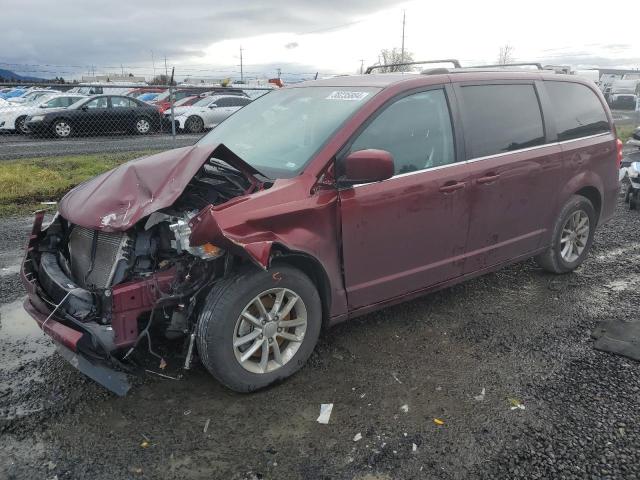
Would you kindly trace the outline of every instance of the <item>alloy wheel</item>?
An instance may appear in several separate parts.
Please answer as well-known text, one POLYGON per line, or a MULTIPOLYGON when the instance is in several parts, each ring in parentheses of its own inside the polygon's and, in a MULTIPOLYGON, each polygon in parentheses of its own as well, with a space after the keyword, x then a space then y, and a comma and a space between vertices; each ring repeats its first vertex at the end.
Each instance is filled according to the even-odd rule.
POLYGON ((150 125, 149 121, 143 118, 137 120, 136 124, 136 128, 138 133, 143 134, 148 133, 150 129, 150 125))
POLYGON ((54 129, 57 136, 63 138, 68 137, 71 133, 71 127, 67 122, 63 121, 58 121, 55 125, 54 129))
POLYGON ((280 368, 291 360, 302 344, 307 328, 307 311, 304 303, 300 296, 290 289, 282 288, 275 288, 263 292, 254 298, 245 306, 236 323, 232 340, 234 353, 237 360, 243 368, 251 372, 260 374, 272 372, 280 368))
POLYGON ((16 120, 16 125, 15 125, 18 132, 23 134, 27 134, 29 133, 29 129, 26 125, 26 117, 21 117, 16 120))
POLYGON ((563 226, 560 243, 560 254, 563 260, 568 263, 572 263, 576 261, 585 249, 589 238, 590 228, 590 224, 588 214, 583 210, 577 210, 571 214, 563 226))

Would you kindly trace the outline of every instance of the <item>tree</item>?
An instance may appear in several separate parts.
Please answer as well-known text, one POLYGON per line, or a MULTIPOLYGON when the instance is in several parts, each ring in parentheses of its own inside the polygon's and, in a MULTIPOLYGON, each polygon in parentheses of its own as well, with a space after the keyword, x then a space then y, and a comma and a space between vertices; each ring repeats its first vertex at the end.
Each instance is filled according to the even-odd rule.
POLYGON ((170 80, 170 77, 164 74, 162 74, 154 77, 149 83, 151 85, 168 85, 170 80))
POLYGON ((503 45, 500 49, 498 60, 498 64, 503 65, 513 63, 513 50, 514 52, 513 46, 508 44, 503 45))
MULTIPOLYGON (((404 63, 409 63, 414 61, 413 54, 405 50, 404 55, 404 59, 400 49, 396 48, 391 49, 384 49, 380 51, 378 65, 386 65, 404 63)), ((380 73, 399 72, 403 72, 411 70, 411 66, 407 65, 397 65, 399 66, 388 67, 384 67, 374 70, 380 73)))

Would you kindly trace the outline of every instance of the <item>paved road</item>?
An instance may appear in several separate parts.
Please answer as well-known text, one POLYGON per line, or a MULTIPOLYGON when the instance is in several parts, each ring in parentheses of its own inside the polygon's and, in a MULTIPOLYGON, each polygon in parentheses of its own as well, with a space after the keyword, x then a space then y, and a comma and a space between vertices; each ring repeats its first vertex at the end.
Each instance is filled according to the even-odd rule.
POLYGON ((233 394, 215 382, 202 367, 180 372, 180 359, 171 359, 165 372, 178 380, 149 375, 138 380, 126 398, 116 398, 65 363, 21 308, 16 259, 29 226, 26 220, 4 220, 0 225, 0 285, 4 285, 0 318, 0 478, 125 480, 137 479, 312 480, 409 480, 640 478, 640 363, 593 350, 590 333, 599 320, 624 319, 636 321, 640 294, 639 241, 640 215, 620 205, 614 219, 597 231, 592 254, 575 273, 559 276, 544 273, 530 260, 441 292, 342 324, 324 333, 308 365, 288 381, 252 395, 233 394), (321 403, 335 403, 328 426, 316 422, 321 403), (514 407, 517 398, 526 409, 514 407))
POLYGON ((34 138, 27 136, 9 134, 0 134, 0 160, 5 160, 46 156, 55 156, 112 152, 118 152, 139 151, 152 149, 163 150, 191 145, 199 139, 202 135, 177 135, 175 139, 168 135, 128 136, 124 135, 118 136, 83 137, 65 140, 34 138))

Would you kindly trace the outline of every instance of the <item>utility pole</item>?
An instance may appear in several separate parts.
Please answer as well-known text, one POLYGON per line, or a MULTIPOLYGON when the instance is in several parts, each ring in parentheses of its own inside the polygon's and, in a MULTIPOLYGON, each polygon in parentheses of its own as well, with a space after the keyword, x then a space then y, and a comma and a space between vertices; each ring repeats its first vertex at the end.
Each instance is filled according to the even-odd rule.
POLYGON ((406 12, 407 11, 403 10, 402 32, 401 55, 401 63, 405 62, 404 61, 405 51, 405 28, 406 12))
POLYGON ((240 48, 240 70, 241 80, 240 78, 241 83, 244 83, 243 76, 243 49, 241 45, 240 48))
POLYGON ((360 72, 358 73, 363 74, 363 69, 364 59, 360 59, 361 64, 360 67, 360 72))
POLYGON ((121 72, 123 78, 124 76, 124 71, 123 64, 121 64, 121 72))
POLYGON ((156 74, 155 63, 154 58, 154 54, 152 49, 151 51, 152 64, 153 72, 153 77, 155 80, 156 74))
POLYGON ((165 76, 168 80, 169 75, 168 77, 167 59, 165 54, 164 58, 165 70, 165 76))

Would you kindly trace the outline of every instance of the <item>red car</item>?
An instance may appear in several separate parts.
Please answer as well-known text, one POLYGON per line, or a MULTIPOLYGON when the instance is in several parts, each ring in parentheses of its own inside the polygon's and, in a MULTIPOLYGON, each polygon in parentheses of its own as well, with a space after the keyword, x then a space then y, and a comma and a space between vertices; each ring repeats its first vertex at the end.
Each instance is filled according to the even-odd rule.
POLYGON ((181 148, 132 161, 75 188, 59 203, 59 215, 45 228, 37 214, 21 274, 29 296, 24 306, 78 368, 120 395, 127 391, 126 377, 112 368, 126 368, 128 353, 158 340, 149 332, 163 332, 168 338, 184 337, 186 365, 195 353, 213 376, 233 390, 250 392, 289 376, 301 368, 315 347, 321 328, 487 273, 532 256, 549 272, 572 272, 588 254, 596 227, 612 216, 619 188, 618 171, 622 152, 606 102, 594 86, 573 76, 541 73, 441 69, 418 75, 383 74, 332 78, 299 84, 268 93, 231 116, 192 147, 181 148))

